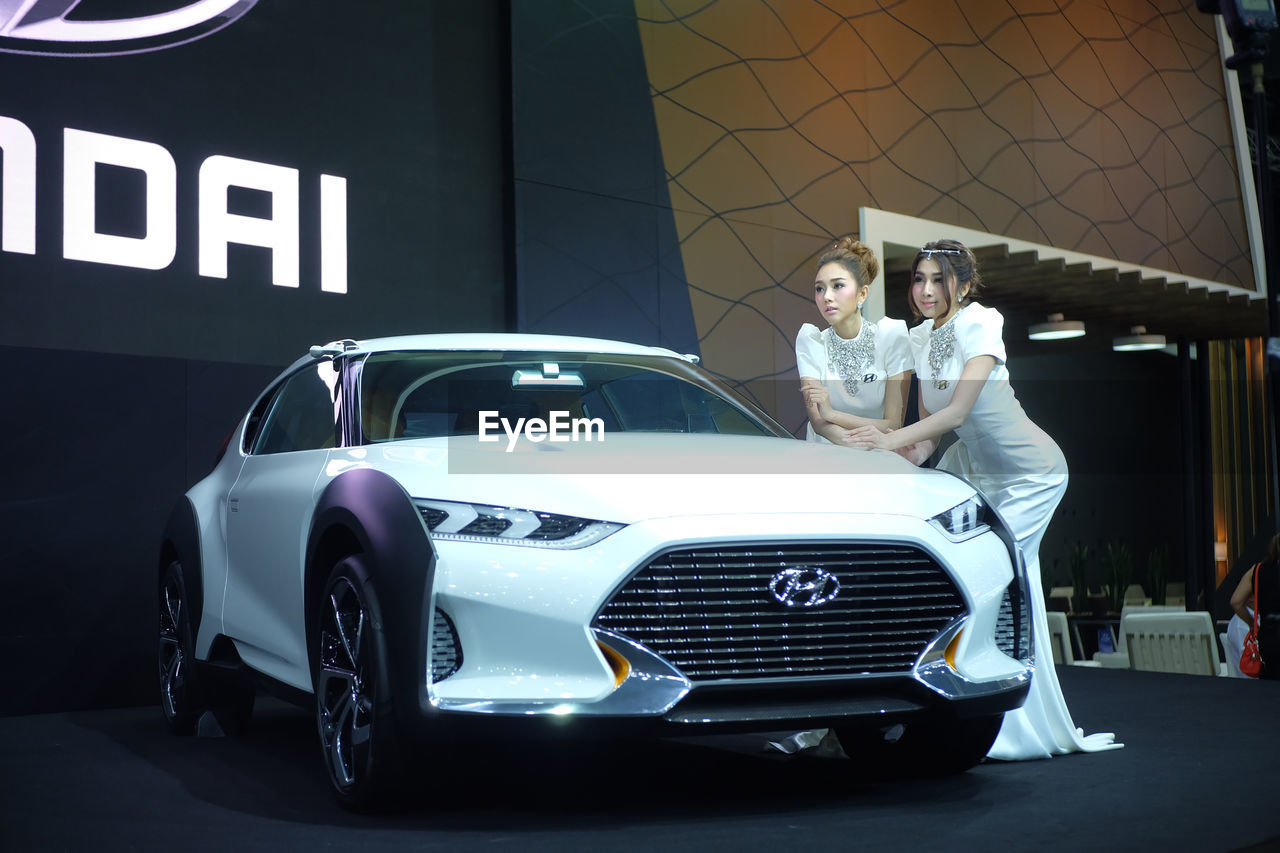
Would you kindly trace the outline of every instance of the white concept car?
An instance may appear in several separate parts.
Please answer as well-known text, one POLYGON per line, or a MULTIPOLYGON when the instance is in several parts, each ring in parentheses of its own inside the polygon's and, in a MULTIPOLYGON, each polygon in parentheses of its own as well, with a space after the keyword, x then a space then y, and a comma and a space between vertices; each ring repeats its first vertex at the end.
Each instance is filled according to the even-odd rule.
POLYGON ((314 347, 267 388, 240 422, 212 472, 180 499, 166 528, 159 563, 159 677, 163 711, 173 731, 190 734, 211 719, 228 732, 245 723, 263 682, 314 706, 325 765, 338 799, 351 808, 373 807, 412 769, 414 750, 453 730, 532 731, 554 719, 558 731, 669 735, 831 728, 850 757, 866 767, 955 773, 983 759, 1006 711, 1024 702, 1033 663, 1029 601, 1020 554, 998 517, 968 483, 943 472, 916 468, 895 454, 802 442, 697 366, 697 357, 613 341, 554 336, 461 334, 400 337, 314 347))

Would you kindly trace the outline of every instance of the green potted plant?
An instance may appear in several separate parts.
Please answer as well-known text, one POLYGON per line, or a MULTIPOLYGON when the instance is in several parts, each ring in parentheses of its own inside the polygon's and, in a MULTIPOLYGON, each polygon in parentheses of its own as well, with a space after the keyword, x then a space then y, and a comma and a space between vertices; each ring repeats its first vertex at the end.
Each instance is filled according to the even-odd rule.
POLYGON ((1104 587, 1109 611, 1118 612, 1122 610, 1126 591, 1132 579, 1133 567, 1132 555, 1127 545, 1123 543, 1108 542, 1102 560, 1104 587))

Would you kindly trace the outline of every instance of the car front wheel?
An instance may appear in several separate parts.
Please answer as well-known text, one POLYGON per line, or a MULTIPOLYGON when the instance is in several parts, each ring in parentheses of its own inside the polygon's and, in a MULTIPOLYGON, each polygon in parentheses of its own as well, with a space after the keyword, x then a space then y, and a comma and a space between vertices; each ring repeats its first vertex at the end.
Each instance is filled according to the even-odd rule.
POLYGON ((358 556, 341 560, 333 569, 318 603, 316 646, 313 664, 318 727, 325 766, 334 792, 343 806, 356 811, 371 811, 388 805, 400 774, 401 763, 397 751, 397 730, 388 688, 386 643, 375 592, 358 556))

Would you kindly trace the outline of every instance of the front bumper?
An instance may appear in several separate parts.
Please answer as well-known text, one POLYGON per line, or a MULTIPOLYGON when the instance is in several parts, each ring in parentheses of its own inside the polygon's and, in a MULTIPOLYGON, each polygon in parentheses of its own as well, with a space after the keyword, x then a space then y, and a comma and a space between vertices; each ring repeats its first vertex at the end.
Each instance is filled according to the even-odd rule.
POLYGON ((1030 662, 1011 658, 998 648, 994 638, 1001 601, 1015 576, 1010 551, 993 531, 957 544, 924 521, 902 516, 858 516, 859 530, 849 530, 849 514, 709 516, 648 521, 631 525, 591 547, 575 551, 547 551, 514 546, 440 542, 434 602, 455 624, 463 662, 454 674, 429 685, 427 714, 445 716, 561 717, 645 721, 689 729, 775 728, 832 724, 871 717, 894 721, 941 707, 961 716, 997 713, 1022 704, 1030 682, 1030 662), (908 664, 893 672, 807 673, 799 677, 695 679, 634 638, 591 626, 603 606, 635 573, 657 555, 675 548, 728 543, 762 546, 780 542, 835 543, 871 541, 909 545, 931 556, 948 573, 963 601, 963 612, 946 624, 908 664))

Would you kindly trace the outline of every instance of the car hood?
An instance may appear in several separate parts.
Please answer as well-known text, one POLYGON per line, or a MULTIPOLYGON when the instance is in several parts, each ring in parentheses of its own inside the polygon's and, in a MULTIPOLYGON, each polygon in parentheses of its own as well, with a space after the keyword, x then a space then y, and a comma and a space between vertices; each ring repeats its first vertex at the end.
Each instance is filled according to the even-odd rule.
POLYGON ((374 467, 395 478, 412 497, 513 507, 626 523, 652 518, 720 514, 835 512, 903 514, 926 519, 971 497, 974 488, 947 473, 916 467, 892 452, 850 449, 787 438, 665 433, 608 433, 603 440, 553 443, 521 440, 508 452, 506 439, 481 443, 475 436, 409 440, 334 451, 330 465, 331 476, 348 467, 374 467))

